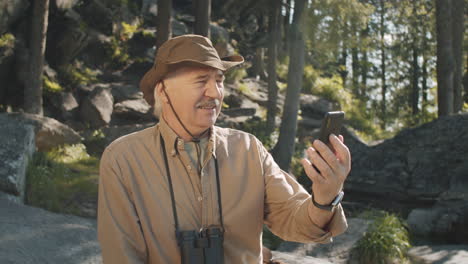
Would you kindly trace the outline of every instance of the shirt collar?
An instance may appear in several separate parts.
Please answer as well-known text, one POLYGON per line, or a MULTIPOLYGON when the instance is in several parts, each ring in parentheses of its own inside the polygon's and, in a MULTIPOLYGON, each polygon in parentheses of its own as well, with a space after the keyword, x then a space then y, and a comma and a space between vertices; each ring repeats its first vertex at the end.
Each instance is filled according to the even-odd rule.
MULTIPOLYGON (((166 144, 166 150, 173 156, 179 153, 179 150, 184 150, 184 140, 178 136, 161 116, 159 123, 160 132, 166 144)), ((207 153, 212 154, 216 159, 215 145, 216 147, 216 127, 211 125, 210 132, 207 147, 207 153)))

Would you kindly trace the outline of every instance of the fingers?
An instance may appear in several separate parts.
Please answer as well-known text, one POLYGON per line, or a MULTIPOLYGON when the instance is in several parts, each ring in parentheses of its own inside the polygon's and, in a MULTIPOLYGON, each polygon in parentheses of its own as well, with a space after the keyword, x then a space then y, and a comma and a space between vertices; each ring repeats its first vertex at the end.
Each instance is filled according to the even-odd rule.
POLYGON ((340 138, 336 137, 335 135, 331 134, 329 139, 331 144, 332 144, 336 152, 336 157, 340 160, 342 164, 346 165, 350 163, 350 152, 347 146, 343 143, 344 139, 342 135, 339 135, 340 138))
MULTIPOLYGON (((339 172, 340 166, 339 160, 338 160, 336 155, 332 152, 330 148, 321 141, 316 139, 313 143, 314 148, 319 152, 321 157, 320 160, 325 161, 328 167, 329 166, 334 172, 339 172)), ((315 165, 316 160, 313 160, 315 165)), ((322 171, 320 167, 319 166, 319 170, 322 171)))
POLYGON ((305 171, 309 178, 315 183, 320 183, 324 182, 325 179, 320 174, 313 166, 311 162, 307 159, 305 159, 305 158, 301 160, 301 164, 302 164, 305 171))
POLYGON ((307 149, 307 151, 309 158, 312 162, 317 168, 319 172, 319 174, 326 179, 333 176, 333 171, 331 167, 333 165, 329 163, 327 163, 318 151, 312 147, 307 149))

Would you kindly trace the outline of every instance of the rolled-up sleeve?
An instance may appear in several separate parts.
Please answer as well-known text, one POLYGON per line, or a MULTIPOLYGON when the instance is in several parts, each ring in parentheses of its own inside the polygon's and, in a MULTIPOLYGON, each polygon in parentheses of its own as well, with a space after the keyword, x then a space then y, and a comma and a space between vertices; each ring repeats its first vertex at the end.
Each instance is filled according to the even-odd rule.
POLYGON ((347 228, 347 222, 341 205, 336 208, 334 214, 328 224, 324 228, 320 228, 311 220, 310 215, 312 212, 311 208, 313 205, 310 194, 291 176, 279 168, 272 157, 260 143, 260 153, 263 159, 263 171, 265 179, 265 210, 264 222, 274 234, 286 240, 291 241, 306 243, 314 242, 319 243, 328 243, 332 241, 332 237, 343 233, 347 228))
POLYGON ((99 192, 98 205, 98 216, 97 220, 98 226, 98 238, 101 246, 103 262, 115 264, 122 263, 146 263, 147 259, 147 251, 144 238, 134 204, 132 201, 130 193, 127 188, 117 160, 108 146, 101 159, 100 166, 99 192))

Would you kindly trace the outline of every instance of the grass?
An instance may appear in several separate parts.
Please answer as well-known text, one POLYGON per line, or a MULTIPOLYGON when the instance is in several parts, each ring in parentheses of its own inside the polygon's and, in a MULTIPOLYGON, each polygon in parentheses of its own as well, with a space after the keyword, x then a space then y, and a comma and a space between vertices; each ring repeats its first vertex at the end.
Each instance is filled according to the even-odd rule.
POLYGON ((27 169, 26 198, 26 203, 33 206, 40 207, 53 212, 71 214, 88 217, 94 217, 97 203, 99 164, 98 158, 87 155, 85 146, 81 144, 75 145, 68 145, 56 148, 48 152, 39 152, 35 153, 27 169))
POLYGON ((409 234, 405 223, 400 218, 393 214, 387 212, 377 211, 367 211, 362 214, 361 217, 373 220, 373 223, 369 226, 368 230, 364 235, 357 243, 354 249, 360 264, 376 264, 399 263, 410 263, 406 256, 407 251, 410 247, 409 234))

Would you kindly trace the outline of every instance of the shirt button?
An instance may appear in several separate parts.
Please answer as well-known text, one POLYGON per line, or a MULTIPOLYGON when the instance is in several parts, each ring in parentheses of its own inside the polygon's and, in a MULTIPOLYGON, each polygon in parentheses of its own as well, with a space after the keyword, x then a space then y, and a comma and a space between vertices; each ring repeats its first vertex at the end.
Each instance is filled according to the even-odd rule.
POLYGON ((198 198, 199 203, 200 202, 204 199, 200 196, 198 198))
POLYGON ((172 156, 175 156, 176 155, 176 151, 174 150, 172 150, 171 153, 172 156))
POLYGON ((182 145, 182 141, 180 139, 178 142, 179 147, 180 146, 182 145))
POLYGON ((189 165, 187 165, 188 170, 191 170, 191 166, 189 165))

